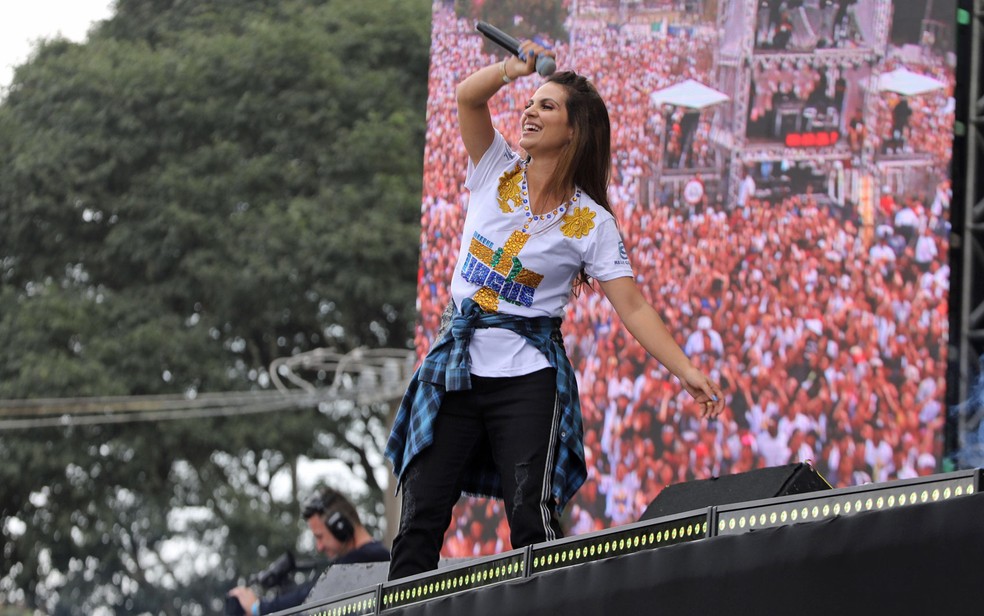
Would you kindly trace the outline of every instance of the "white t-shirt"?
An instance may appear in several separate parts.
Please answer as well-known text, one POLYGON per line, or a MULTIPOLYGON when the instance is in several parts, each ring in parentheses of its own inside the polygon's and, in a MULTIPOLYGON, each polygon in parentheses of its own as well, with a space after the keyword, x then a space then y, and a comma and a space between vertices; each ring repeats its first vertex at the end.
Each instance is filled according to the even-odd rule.
MULTIPOLYGON (((590 277, 602 281, 632 275, 632 270, 613 216, 580 190, 572 200, 542 218, 534 218, 524 207, 521 190, 525 185, 522 161, 496 130, 493 142, 477 165, 469 164, 465 186, 470 193, 461 246, 451 285, 452 297, 459 307, 466 298, 472 298, 485 310, 531 317, 561 317, 571 294, 572 283, 582 267, 590 277), (500 203, 500 192, 509 196, 500 203)), ((521 336, 501 328, 477 329, 470 345, 471 371, 478 376, 496 377, 526 374, 550 366, 545 357, 521 336)))
POLYGON ((937 257, 938 252, 934 238, 928 235, 920 235, 916 242, 914 254, 916 263, 921 264, 928 264, 937 257))

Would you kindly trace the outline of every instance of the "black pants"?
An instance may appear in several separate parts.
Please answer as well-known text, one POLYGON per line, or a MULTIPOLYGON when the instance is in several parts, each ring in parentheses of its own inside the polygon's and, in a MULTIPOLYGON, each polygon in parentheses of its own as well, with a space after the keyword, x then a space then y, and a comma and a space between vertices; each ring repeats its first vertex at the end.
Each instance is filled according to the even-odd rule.
POLYGON ((493 378, 472 376, 472 390, 447 393, 436 418, 433 443, 414 458, 405 472, 402 486, 403 505, 399 532, 394 541, 389 576, 392 580, 432 570, 437 567, 445 533, 451 521, 452 510, 461 493, 463 471, 474 456, 490 452, 501 478, 512 547, 516 548, 561 537, 562 533, 551 493, 553 463, 559 414, 556 392, 556 370, 549 368, 518 377, 493 378))

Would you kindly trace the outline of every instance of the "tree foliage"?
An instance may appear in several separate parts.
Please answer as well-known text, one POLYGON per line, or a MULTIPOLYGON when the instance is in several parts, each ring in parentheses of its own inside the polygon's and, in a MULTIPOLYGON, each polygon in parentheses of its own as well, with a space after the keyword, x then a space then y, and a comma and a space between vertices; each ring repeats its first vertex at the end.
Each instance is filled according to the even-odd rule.
MULTIPOLYGON (((319 347, 408 346, 413 324, 429 39, 430 5, 422 0, 206 0, 119 0, 115 15, 98 26, 83 45, 60 40, 43 43, 29 63, 20 67, 0 109, 0 399, 219 392, 270 387, 264 371, 273 359, 319 347)), ((56 613, 211 613, 237 575, 260 569, 298 539, 297 504, 273 496, 274 477, 293 476, 297 456, 331 456, 356 469, 370 487, 365 509, 378 516, 379 489, 370 467, 383 431, 384 409, 352 409, 346 414, 305 411, 234 418, 0 432, 0 515, 2 519, 0 602, 21 603, 56 613), (210 557, 185 563, 180 551, 191 544, 210 557)))

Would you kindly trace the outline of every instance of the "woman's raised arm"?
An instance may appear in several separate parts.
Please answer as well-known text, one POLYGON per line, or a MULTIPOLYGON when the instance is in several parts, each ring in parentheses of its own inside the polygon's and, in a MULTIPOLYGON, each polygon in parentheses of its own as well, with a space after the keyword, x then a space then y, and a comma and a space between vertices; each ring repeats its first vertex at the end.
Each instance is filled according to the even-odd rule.
POLYGON ((477 163, 488 149, 492 142, 494 133, 488 102, 503 86, 512 81, 535 72, 535 60, 537 54, 545 54, 554 57, 554 52, 530 41, 524 41, 522 47, 526 60, 511 56, 494 64, 480 69, 468 76, 457 86, 456 93, 459 127, 462 140, 472 162, 477 163))

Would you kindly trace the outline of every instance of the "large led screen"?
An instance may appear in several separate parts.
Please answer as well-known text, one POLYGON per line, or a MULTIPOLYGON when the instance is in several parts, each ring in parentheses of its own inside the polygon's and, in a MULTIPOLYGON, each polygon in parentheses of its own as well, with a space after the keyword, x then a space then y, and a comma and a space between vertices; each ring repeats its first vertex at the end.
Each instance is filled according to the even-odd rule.
MULTIPOLYGON (((434 3, 419 288, 418 353, 426 353, 446 305, 468 195, 463 188, 467 157, 457 132, 454 85, 473 70, 502 58, 505 52, 485 41, 474 25, 486 20, 519 39, 539 36, 557 49, 560 67, 588 75, 607 102, 613 125, 613 180, 609 193, 637 280, 689 356, 724 385, 727 408, 716 421, 706 421, 678 383, 631 338, 598 288, 581 293, 566 310, 565 345, 576 369, 585 423, 588 480, 565 511, 565 531, 577 534, 635 521, 666 485, 808 460, 835 487, 934 473, 940 469, 943 438, 948 310, 949 167, 954 104, 954 0, 692 0, 469 2, 434 3)), ((500 501, 462 499, 445 541, 445 558, 486 554, 511 548, 500 501)), ((521 110, 539 82, 529 78, 505 86, 492 101, 493 120, 510 143, 518 143, 521 110)))

